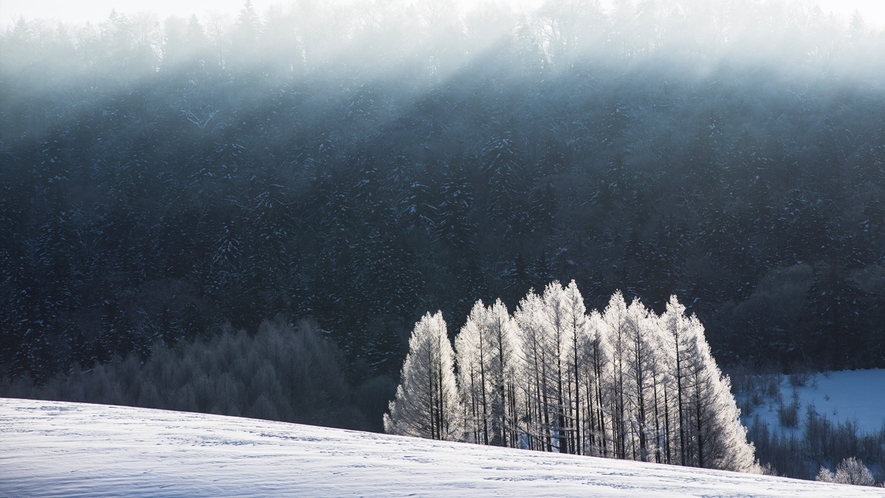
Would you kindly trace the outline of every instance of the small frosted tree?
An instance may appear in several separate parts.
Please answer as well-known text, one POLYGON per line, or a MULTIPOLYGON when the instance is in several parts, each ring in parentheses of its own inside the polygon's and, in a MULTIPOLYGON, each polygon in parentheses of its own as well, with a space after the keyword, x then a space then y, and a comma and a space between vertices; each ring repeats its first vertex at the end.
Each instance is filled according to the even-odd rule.
POLYGON ((819 481, 865 486, 876 486, 875 479, 869 469, 862 462, 853 457, 842 460, 837 467, 835 474, 822 466, 816 478, 819 481))
POLYGON ((394 400, 389 403, 389 413, 384 414, 384 426, 387 433, 443 440, 462 440, 462 426, 459 420, 462 413, 454 370, 454 355, 441 312, 431 316, 429 312, 416 324, 409 342, 410 349, 401 371, 401 380, 394 400))

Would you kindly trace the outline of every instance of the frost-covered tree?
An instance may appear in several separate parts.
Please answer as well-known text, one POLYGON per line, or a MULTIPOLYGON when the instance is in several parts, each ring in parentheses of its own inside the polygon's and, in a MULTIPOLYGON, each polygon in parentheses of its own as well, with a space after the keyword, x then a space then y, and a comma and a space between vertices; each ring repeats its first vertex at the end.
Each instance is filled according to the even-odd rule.
MULTIPOLYGON (((754 449, 752 444, 747 442, 746 429, 739 420, 740 411, 731 392, 730 379, 722 374, 713 358, 704 335, 704 328, 696 316, 692 315, 683 321, 684 328, 680 328, 683 347, 679 348, 682 383, 681 395, 684 447, 689 452, 685 455, 688 464, 700 467, 722 469, 746 472, 755 470, 754 449)), ((680 310, 674 296, 668 306, 668 312, 680 310)))
POLYGON ((582 401, 586 396, 581 394, 584 386, 583 371, 581 367, 586 361, 584 354, 587 348, 586 344, 589 338, 588 321, 583 298, 574 280, 559 293, 563 315, 564 343, 565 362, 567 370, 566 379, 566 396, 568 400, 566 409, 572 430, 569 435, 569 452, 577 454, 583 454, 582 424, 583 420, 581 413, 583 408, 582 401))
POLYGON ((649 312, 646 332, 642 341, 649 346, 654 353, 647 358, 647 372, 651 382, 651 390, 653 417, 653 424, 648 427, 652 436, 650 441, 654 454, 654 461, 660 463, 672 463, 672 452, 671 443, 673 439, 671 431, 672 422, 670 416, 676 411, 672 407, 673 393, 673 381, 674 359, 668 349, 669 342, 665 329, 661 325, 661 317, 649 312))
POLYGON ((617 291, 611 298, 609 303, 601 316, 607 328, 612 347, 611 380, 608 387, 609 395, 609 407, 613 447, 613 455, 617 458, 627 458, 628 435, 626 382, 628 381, 628 373, 626 364, 628 336, 626 326, 627 305, 621 293, 617 291))
MULTIPOLYGON (((674 397, 675 411, 672 415, 673 424, 673 450, 679 449, 679 457, 674 459, 676 464, 687 465, 686 431, 685 408, 684 403, 687 384, 685 364, 686 349, 688 348, 691 326, 690 320, 685 315, 685 307, 679 303, 675 295, 670 298, 665 312, 659 318, 659 323, 663 331, 663 350, 672 361, 672 375, 670 379, 675 390, 674 397)), ((670 446, 667 450, 669 460, 670 446)))
POLYGON ((518 349, 521 368, 518 373, 524 402, 524 431, 528 448, 545 451, 551 451, 552 445, 550 426, 550 393, 548 389, 547 372, 549 366, 547 342, 548 329, 544 326, 543 299, 531 289, 525 298, 521 300, 514 314, 514 320, 517 325, 516 333, 519 345, 518 349))
POLYGON ((487 357, 491 355, 491 347, 483 331, 486 319, 486 309, 480 299, 475 304, 463 327, 455 340, 457 355, 458 374, 463 409, 464 431, 468 441, 483 444, 489 444, 489 431, 490 393, 486 391, 488 384, 486 380, 487 375, 486 368, 488 364, 487 357))
POLYGON ((816 478, 817 481, 866 486, 876 486, 875 479, 869 469, 862 462, 853 457, 842 460, 838 465, 835 474, 822 466, 816 478))
POLYGON ((520 302, 512 317, 499 299, 490 307, 477 300, 456 339, 457 383, 452 368, 452 356, 441 315, 426 315, 415 327, 397 395, 384 422, 388 432, 444 439, 462 438, 475 443, 706 467, 748 472, 757 470, 753 445, 747 442, 746 428, 741 425, 729 378, 721 373, 706 342, 703 325, 672 296, 663 315, 658 316, 636 299, 628 306, 620 292, 614 293, 603 313, 594 310, 588 313, 574 280, 566 288, 554 280, 540 296, 532 290, 520 302))
POLYGON ((496 394, 494 398, 495 402, 492 413, 493 417, 493 427, 496 433, 495 439, 503 446, 516 447, 518 443, 518 431, 517 424, 519 417, 516 383, 515 326, 509 313, 502 301, 498 299, 489 309, 489 326, 493 349, 492 378, 496 394))
POLYGON ((584 344, 584 361, 581 366, 584 387, 586 411, 585 421, 585 446, 590 455, 608 456, 609 449, 607 427, 609 427, 607 410, 608 396, 608 386, 611 380, 611 346, 609 342, 608 329, 599 311, 593 310, 588 317, 588 336, 584 344))
POLYGON ((651 416, 651 408, 654 402, 652 395, 655 378, 651 368, 652 359, 659 354, 655 349, 652 333, 652 323, 647 308, 636 298, 627 309, 625 327, 627 339, 624 345, 626 371, 628 372, 625 388, 629 412, 630 448, 631 458, 635 460, 648 461, 651 453, 650 446, 654 443, 649 441, 651 416))
POLYGON ((553 433, 556 450, 563 453, 569 452, 569 436, 572 429, 572 421, 568 415, 568 408, 571 404, 567 391, 569 374, 567 362, 568 361, 569 341, 567 326, 569 321, 565 301, 563 297, 564 290, 558 281, 554 281, 546 286, 543 296, 542 319, 543 326, 547 328, 546 337, 547 358, 549 363, 546 369, 547 373, 548 390, 552 393, 551 416, 553 427, 553 433))
POLYGON ((392 434, 416 436, 430 439, 453 440, 462 440, 461 408, 454 369, 454 353, 447 334, 447 327, 440 311, 433 315, 428 313, 416 324, 409 342, 410 349, 401 371, 401 380, 396 392, 396 397, 389 405, 389 412, 384 415, 385 431, 392 434))
POLYGON ((520 372, 515 376, 521 381, 527 446, 531 448, 580 454, 585 452, 588 427, 597 432, 601 424, 596 417, 591 423, 586 420, 588 413, 598 414, 598 408, 588 405, 599 400, 598 392, 601 387, 595 383, 601 377, 594 372, 594 366, 602 365, 599 337, 591 332, 585 306, 576 284, 572 281, 565 289, 556 281, 546 287, 542 297, 532 291, 522 300, 514 316, 517 329, 520 372))
POLYGON ((515 376, 514 327, 507 309, 501 301, 497 300, 494 305, 485 308, 482 301, 477 301, 456 340, 459 373, 466 425, 466 433, 470 439, 486 444, 516 447, 518 441, 516 387, 515 376))

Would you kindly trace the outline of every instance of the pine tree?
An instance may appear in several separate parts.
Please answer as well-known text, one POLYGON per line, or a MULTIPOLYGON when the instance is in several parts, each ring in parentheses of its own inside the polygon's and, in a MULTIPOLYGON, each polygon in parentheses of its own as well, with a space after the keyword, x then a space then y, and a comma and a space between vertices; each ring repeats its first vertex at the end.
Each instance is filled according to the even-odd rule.
POLYGON ((454 370, 454 355, 441 312, 431 316, 429 312, 416 324, 409 342, 410 349, 403 366, 395 399, 389 403, 389 412, 384 415, 385 431, 392 434, 407 435, 440 440, 462 440, 460 417, 461 408, 454 370))

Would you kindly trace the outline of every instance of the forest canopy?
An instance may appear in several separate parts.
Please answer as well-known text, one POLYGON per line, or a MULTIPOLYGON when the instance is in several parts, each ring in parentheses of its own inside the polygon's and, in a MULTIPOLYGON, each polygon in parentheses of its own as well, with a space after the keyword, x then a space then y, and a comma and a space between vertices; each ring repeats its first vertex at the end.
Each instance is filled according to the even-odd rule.
POLYGON ((116 12, 100 23, 76 26, 21 19, 0 35, 0 375, 40 379, 132 354, 146 360, 157 341, 170 345, 220 333, 225 323, 250 330, 273 316, 311 317, 332 336, 348 358, 387 374, 399 371, 411 327, 428 308, 464 318, 477 298, 515 303, 530 288, 575 279, 589 308, 601 309, 617 288, 660 313, 673 292, 703 321, 711 348, 719 363, 843 369, 885 366, 885 128, 885 35, 856 16, 847 25, 822 13, 813 3, 742 0, 625 1, 605 12, 592 0, 557 0, 527 16, 488 3, 464 13, 435 0, 397 9, 396 1, 341 5, 305 2, 258 12, 247 2, 237 18, 157 18, 116 12))

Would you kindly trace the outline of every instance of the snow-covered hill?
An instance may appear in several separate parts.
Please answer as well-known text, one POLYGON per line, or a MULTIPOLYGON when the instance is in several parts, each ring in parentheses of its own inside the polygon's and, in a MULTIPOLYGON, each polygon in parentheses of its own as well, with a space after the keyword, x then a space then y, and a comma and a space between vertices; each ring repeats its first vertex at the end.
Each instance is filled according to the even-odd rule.
POLYGON ((10 399, 0 399, 0 495, 5 496, 368 496, 690 496, 859 496, 885 496, 883 488, 865 488, 744 474, 451 443, 240 418, 112 406, 10 399))
POLYGON ((787 377, 779 378, 780 401, 768 396, 763 404, 744 417, 744 423, 748 425, 752 422, 753 417, 757 415, 771 427, 786 431, 801 432, 807 409, 811 407, 819 414, 836 423, 855 422, 860 433, 873 433, 885 427, 885 369, 872 369, 868 370, 840 371, 811 374, 799 382, 793 382, 787 377), (778 419, 777 410, 780 404, 790 404, 795 400, 798 404, 799 426, 792 429, 781 427, 778 419))

